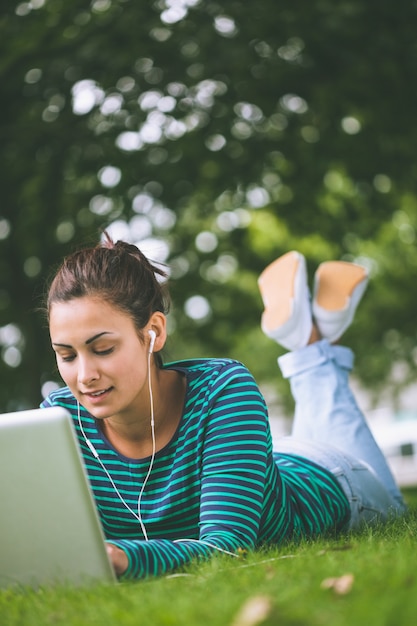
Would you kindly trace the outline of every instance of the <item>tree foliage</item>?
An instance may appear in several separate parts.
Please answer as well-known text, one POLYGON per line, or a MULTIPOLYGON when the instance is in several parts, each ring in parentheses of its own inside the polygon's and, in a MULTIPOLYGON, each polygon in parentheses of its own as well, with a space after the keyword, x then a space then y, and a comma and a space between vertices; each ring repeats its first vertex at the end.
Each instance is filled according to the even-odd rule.
POLYGON ((0 404, 3 409, 37 405, 45 382, 58 379, 42 313, 38 312, 48 274, 68 251, 97 240, 102 229, 131 239, 172 268, 171 287, 174 304, 170 318, 172 333, 166 358, 226 354, 245 361, 260 381, 277 380, 276 349, 258 330, 262 304, 255 279, 265 265, 290 248, 305 253, 312 276, 317 264, 332 257, 359 261, 371 268, 372 282, 347 339, 358 352, 358 376, 374 391, 390 388, 395 394, 415 378, 416 342, 415 297, 417 205, 415 188, 417 128, 414 122, 417 85, 417 2, 301 0, 200 2, 196 0, 159 0, 141 3, 130 0, 33 0, 27 3, 5 0, 0 18, 0 73, 2 86, 0 136, 0 343, 2 348, 0 404))

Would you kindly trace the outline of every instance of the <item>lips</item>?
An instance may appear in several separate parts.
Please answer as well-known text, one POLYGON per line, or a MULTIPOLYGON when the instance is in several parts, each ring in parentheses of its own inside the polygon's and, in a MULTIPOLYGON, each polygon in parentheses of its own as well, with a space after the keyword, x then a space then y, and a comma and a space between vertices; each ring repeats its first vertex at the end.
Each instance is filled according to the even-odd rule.
POLYGON ((92 400, 96 400, 102 398, 111 391, 112 387, 109 387, 109 388, 101 390, 95 391, 83 392, 83 395, 87 397, 92 400))

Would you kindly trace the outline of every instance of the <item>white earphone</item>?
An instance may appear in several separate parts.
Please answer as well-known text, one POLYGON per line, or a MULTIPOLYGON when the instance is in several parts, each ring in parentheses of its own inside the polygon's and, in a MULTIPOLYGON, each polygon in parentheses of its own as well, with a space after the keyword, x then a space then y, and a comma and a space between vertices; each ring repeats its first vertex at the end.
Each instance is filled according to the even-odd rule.
POLYGON ((154 352, 153 351, 154 346, 156 338, 156 334, 154 330, 149 330, 148 333, 150 337, 149 352, 150 353, 154 352))

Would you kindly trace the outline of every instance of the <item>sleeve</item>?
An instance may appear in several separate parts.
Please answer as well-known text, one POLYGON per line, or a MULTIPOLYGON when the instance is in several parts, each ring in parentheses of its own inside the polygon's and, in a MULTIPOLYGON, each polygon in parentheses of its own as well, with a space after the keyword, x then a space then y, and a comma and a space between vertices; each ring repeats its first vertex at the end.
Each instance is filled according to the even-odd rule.
POLYGON ((239 550, 251 549, 256 546, 263 509, 268 459, 272 459, 272 447, 266 406, 258 387, 249 372, 240 363, 231 368, 226 368, 212 384, 205 426, 204 448, 201 463, 201 493, 199 531, 199 539, 133 541, 127 540, 111 541, 127 553, 129 564, 128 569, 122 578, 141 578, 166 573, 183 565, 195 558, 205 559, 217 551, 230 553, 235 557, 239 550))

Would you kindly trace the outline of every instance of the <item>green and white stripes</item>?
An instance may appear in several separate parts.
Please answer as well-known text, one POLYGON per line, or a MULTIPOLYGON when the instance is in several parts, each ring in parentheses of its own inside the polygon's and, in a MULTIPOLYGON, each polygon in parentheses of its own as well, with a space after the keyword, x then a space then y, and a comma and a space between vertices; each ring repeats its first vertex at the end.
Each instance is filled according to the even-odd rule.
MULTIPOLYGON (((288 539, 314 535, 342 527, 349 517, 348 503, 336 480, 327 471, 304 459, 287 455, 274 456, 265 402, 254 379, 243 365, 233 360, 198 359, 167 364, 166 368, 183 372, 188 383, 184 411, 178 430, 170 443, 156 454, 153 468, 141 501, 141 514, 149 541, 145 541, 137 520, 121 501, 101 467, 84 441, 77 422, 77 404, 68 387, 55 391, 44 401, 43 406, 64 405, 73 416, 75 427, 106 538, 124 549, 130 558, 126 577, 141 578, 168 572, 195 558, 206 558, 216 550, 235 553, 238 549, 250 549, 265 543, 279 543, 288 539)), ((93 444, 124 500, 135 511, 140 490, 149 466, 149 459, 129 459, 119 454, 104 438, 93 417, 81 407, 81 417, 84 431, 93 444)))

